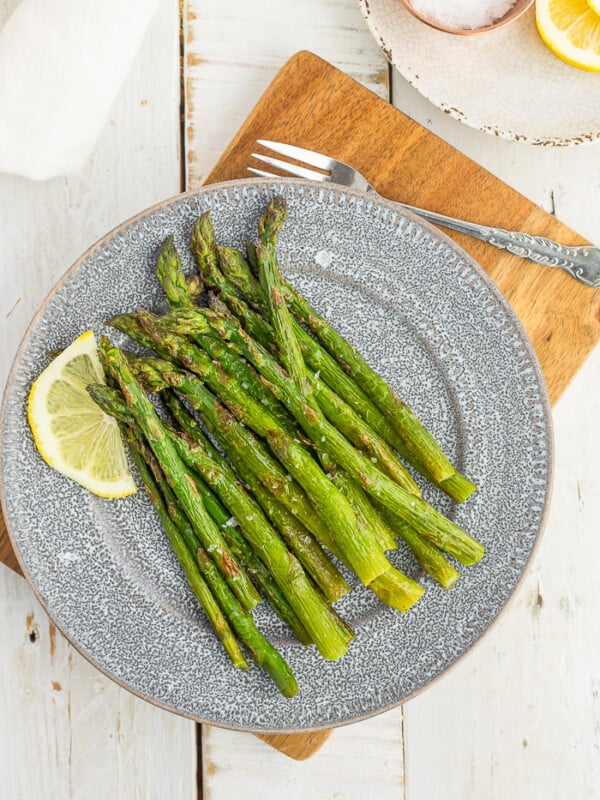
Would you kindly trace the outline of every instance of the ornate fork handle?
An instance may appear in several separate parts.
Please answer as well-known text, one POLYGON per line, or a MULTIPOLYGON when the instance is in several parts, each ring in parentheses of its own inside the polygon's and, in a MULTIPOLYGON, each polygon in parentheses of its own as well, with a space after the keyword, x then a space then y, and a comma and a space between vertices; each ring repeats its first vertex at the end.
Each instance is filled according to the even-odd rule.
POLYGON ((539 264, 564 270, 574 278, 591 287, 600 288, 600 248, 593 246, 568 247, 546 238, 523 233, 488 227, 455 219, 435 212, 431 212, 403 204, 399 204, 432 223, 478 238, 500 249, 504 249, 517 256, 528 259, 539 264))

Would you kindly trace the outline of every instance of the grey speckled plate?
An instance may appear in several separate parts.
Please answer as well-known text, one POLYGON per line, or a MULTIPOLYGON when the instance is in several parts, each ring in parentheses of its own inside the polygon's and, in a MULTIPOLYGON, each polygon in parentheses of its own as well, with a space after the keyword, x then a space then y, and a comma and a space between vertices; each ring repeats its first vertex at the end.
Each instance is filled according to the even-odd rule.
POLYGON ((89 660, 127 688, 161 706, 217 725, 261 731, 301 730, 346 724, 398 704, 443 672, 480 638, 505 605, 524 571, 543 523, 548 500, 551 466, 551 426, 546 391, 532 348, 509 306, 476 264, 441 233, 376 197, 303 182, 266 182, 247 180, 214 186, 163 203, 113 231, 80 259, 53 291, 28 330, 13 367, 5 397, 2 419, 2 496, 7 524, 24 571, 57 625, 89 660), (32 381, 47 363, 47 350, 64 346, 86 329, 112 334, 102 321, 120 311, 162 306, 161 294, 153 273, 158 242, 172 232, 190 270, 193 266, 185 244, 194 219, 211 207, 219 241, 240 246, 254 234, 259 213, 274 194, 283 193, 289 202, 289 219, 281 236, 280 255, 289 277, 413 406, 465 473, 476 480, 480 491, 460 508, 432 488, 426 496, 484 543, 488 551, 482 564, 465 570, 457 586, 447 593, 422 574, 403 547, 391 558, 426 586, 426 596, 405 616, 381 605, 361 586, 337 604, 340 612, 359 632, 346 657, 332 664, 291 641, 270 609, 257 608, 256 617, 264 632, 278 644, 298 677, 301 693, 291 701, 281 697, 268 678, 255 668, 246 673, 233 670, 198 610, 143 493, 117 501, 101 500, 47 467, 37 453, 26 420, 26 398, 32 381))

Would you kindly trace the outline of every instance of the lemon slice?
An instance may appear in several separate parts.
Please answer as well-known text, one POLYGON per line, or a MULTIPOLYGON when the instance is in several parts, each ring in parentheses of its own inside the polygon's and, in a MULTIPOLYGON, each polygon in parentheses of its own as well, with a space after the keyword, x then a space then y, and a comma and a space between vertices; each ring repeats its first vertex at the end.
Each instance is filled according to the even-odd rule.
POLYGON ((587 2, 589 6, 596 14, 600 15, 600 0, 587 0, 587 2))
POLYGON ((536 0, 536 21, 539 34, 546 45, 560 58, 571 65, 590 71, 600 71, 600 16, 592 9, 600 6, 600 0, 540 0, 536 0))
POLYGON ((44 459, 51 467, 76 481, 97 495, 112 498, 125 496, 136 492, 136 486, 130 473, 117 422, 99 408, 86 391, 86 386, 91 383, 105 383, 104 373, 98 357, 95 336, 91 330, 77 338, 73 343, 51 362, 34 383, 29 394, 28 407, 28 418, 37 448, 44 459))

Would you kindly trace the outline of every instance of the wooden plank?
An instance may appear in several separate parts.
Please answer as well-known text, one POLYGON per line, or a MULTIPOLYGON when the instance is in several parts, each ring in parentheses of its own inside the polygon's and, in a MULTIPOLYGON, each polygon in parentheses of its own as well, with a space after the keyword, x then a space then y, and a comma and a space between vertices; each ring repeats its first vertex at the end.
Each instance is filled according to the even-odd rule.
POLYGON ((482 136, 480 132, 457 121, 433 106, 394 70, 392 76, 392 103, 410 117, 491 172, 531 200, 592 241, 600 242, 600 234, 597 211, 600 204, 600 183, 591 177, 599 173, 600 149, 596 146, 563 148, 551 147, 537 147, 489 136, 482 136))
POLYGON ((257 734, 258 738, 270 746, 273 747, 283 754, 296 760, 302 761, 312 757, 317 752, 322 748, 333 732, 330 728, 329 730, 315 731, 308 734, 283 734, 279 735, 257 734))
POLYGON ((106 797, 123 799, 176 797, 191 800, 195 797, 195 748, 194 725, 136 698, 105 677, 79 655, 54 628, 22 578, 0 564, 0 680, 4 690, 0 694, 0 766, 2 778, 0 796, 7 798, 53 798, 87 800, 106 797))
POLYGON ((21 570, 7 534, 5 523, 1 513, 0 514, 0 562, 1 562, 18 573, 18 574, 22 574, 21 570))
MULTIPOLYGON (((310 53, 295 55, 280 72, 208 177, 209 182, 243 177, 258 137, 289 141, 324 152, 356 166, 384 196, 486 224, 494 224, 501 218, 505 227, 553 238, 567 244, 583 244, 585 239, 419 125, 310 53)), ((532 340, 542 367, 552 403, 557 400, 600 338, 600 294, 559 271, 530 263, 464 235, 450 234, 484 267, 513 306, 532 340)))
POLYGON ((387 62, 366 27, 356 0, 264 0, 258 5, 238 0, 221 0, 217 3, 207 3, 200 0, 186 0, 185 57, 186 161, 188 188, 199 186, 222 153, 225 145, 233 136, 283 63, 297 50, 307 47, 337 66, 383 98, 388 100, 388 69, 387 62))
MULTIPOLYGON (((451 800, 467 798, 551 798, 595 796, 599 779, 596 755, 600 715, 595 695, 597 680, 597 647, 586 637, 600 611, 594 571, 597 560, 594 532, 597 528, 600 451, 597 428, 600 351, 596 349, 560 402, 554 415, 557 465, 551 515, 539 554, 515 601, 496 628, 470 658, 431 689, 405 706, 406 800, 443 796, 451 800)), ((600 170, 600 149, 596 147, 561 149, 517 145, 477 134, 434 108, 394 73, 393 78, 393 102, 412 117, 596 242, 600 240, 600 224, 597 214, 600 186, 589 178, 600 170)))
MULTIPOLYGON (((117 687, 80 657, 53 628, 23 579, 0 565, 0 747, 0 796, 9 800, 20 798, 77 798, 81 800, 178 797, 190 800, 196 797, 196 725, 158 709, 117 687)), ((12 358, 27 324, 46 293, 74 259, 99 236, 131 214, 179 190, 179 52, 177 8, 165 2, 154 21, 136 63, 112 111, 88 167, 80 177, 35 183, 0 174, 0 335, 3 345, 0 355, 0 381, 3 386, 12 358)), ((6 17, 7 0, 0 0, 0 21, 6 17)))
POLYGON ((204 785, 211 800, 229 800, 237 794, 242 786, 244 800, 279 800, 282 796, 289 800, 330 800, 337 797, 346 800, 397 800, 403 796, 404 777, 403 762, 402 714, 399 708, 370 720, 338 729, 317 754, 308 761, 294 763, 253 736, 205 726, 203 736, 203 753, 204 785))
POLYGON ((429 690, 405 705, 405 742, 408 800, 443 797, 447 800, 479 799, 494 800, 519 800, 597 797, 600 780, 600 682, 598 670, 600 643, 594 633, 600 611, 597 571, 600 560, 599 518, 600 430, 597 423, 600 413, 600 349, 596 350, 555 410, 556 472, 550 517, 538 555, 515 600, 499 622, 472 654, 429 690))

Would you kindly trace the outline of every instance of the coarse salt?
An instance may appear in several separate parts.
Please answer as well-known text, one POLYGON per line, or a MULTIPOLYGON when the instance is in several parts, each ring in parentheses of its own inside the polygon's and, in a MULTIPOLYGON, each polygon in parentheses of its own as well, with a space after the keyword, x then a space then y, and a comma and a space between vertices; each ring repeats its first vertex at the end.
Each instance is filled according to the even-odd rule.
POLYGON ((413 9, 428 19, 447 28, 456 29, 474 29, 486 27, 503 17, 515 4, 516 0, 454 0, 450 3, 446 0, 410 0, 413 9))

